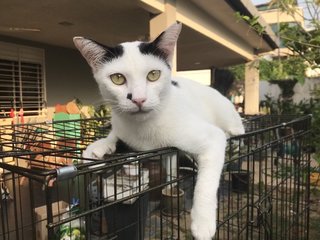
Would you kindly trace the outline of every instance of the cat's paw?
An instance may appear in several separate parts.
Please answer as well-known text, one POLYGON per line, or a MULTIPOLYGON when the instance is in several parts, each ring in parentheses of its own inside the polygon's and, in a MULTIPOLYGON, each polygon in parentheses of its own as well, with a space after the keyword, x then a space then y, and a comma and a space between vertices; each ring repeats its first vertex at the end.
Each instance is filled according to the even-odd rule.
POLYGON ((236 127, 228 129, 228 133, 232 136, 236 136, 244 134, 245 132, 244 128, 242 126, 240 127, 236 127))
POLYGON ((106 154, 111 154, 115 152, 116 148, 116 144, 110 141, 106 138, 104 138, 96 141, 89 145, 83 153, 82 155, 84 158, 93 159, 103 159, 103 156, 106 154))
POLYGON ((211 240, 213 237, 216 231, 216 220, 213 212, 212 215, 211 213, 209 217, 208 211, 204 214, 192 208, 191 213, 191 220, 192 218, 191 226, 191 230, 193 235, 196 240, 211 240))

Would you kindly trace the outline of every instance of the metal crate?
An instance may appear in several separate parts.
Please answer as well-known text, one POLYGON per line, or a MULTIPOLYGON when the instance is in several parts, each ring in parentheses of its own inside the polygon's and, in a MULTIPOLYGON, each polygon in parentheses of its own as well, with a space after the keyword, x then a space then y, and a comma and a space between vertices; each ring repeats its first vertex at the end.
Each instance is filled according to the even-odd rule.
MULTIPOLYGON (((191 158, 174 148, 168 148, 139 153, 127 151, 108 156, 104 160, 84 159, 80 156, 89 143, 107 135, 109 130, 108 119, 85 119, 87 120, 66 121, 4 126, 0 126, 0 166, 3 170, 1 176, 0 239, 70 239, 62 235, 73 235, 74 239, 192 239, 190 228, 190 213, 196 176, 196 164, 191 158)), ((246 125, 252 129, 246 134, 228 139, 225 164, 220 183, 216 239, 308 239, 310 155, 307 150, 311 116, 292 118, 277 116, 265 116, 246 119, 246 125)))
POLYGON ((225 169, 222 174, 219 197, 220 197, 218 210, 219 218, 218 232, 215 239, 308 239, 309 222, 310 166, 310 147, 309 138, 311 122, 311 116, 299 117, 286 115, 282 116, 269 115, 267 116, 249 117, 244 124, 251 127, 252 131, 240 136, 230 138, 227 145, 225 169))

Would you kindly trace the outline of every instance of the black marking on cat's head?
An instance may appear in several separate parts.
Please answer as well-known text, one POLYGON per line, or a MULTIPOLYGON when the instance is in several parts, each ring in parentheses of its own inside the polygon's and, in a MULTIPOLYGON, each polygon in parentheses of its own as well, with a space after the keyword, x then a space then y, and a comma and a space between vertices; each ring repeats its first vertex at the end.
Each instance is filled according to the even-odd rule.
POLYGON ((113 60, 122 56, 124 52, 123 46, 122 45, 118 45, 114 47, 109 47, 99 43, 93 40, 82 37, 75 37, 73 40, 76 46, 91 67, 94 72, 98 70, 104 62, 108 62, 113 60))
POLYGON ((107 62, 111 62, 113 60, 118 58, 122 56, 124 52, 123 46, 122 45, 118 45, 114 47, 108 47, 104 46, 105 52, 104 56, 103 57, 103 61, 107 62))
POLYGON ((139 45, 140 52, 143 54, 148 55, 153 55, 164 61, 165 64, 171 69, 174 52, 175 48, 181 29, 182 25, 178 23, 174 23, 164 31, 153 41, 148 43, 144 42, 139 45))
POLYGON ((113 60, 114 59, 118 58, 122 56, 124 52, 123 46, 122 45, 118 45, 114 47, 111 47, 107 46, 95 41, 96 40, 89 39, 89 40, 102 47, 105 51, 105 53, 102 58, 103 58, 103 61, 109 62, 113 60))
MULTIPOLYGON (((98 71, 103 63, 111 61, 122 56, 124 52, 124 49, 122 45, 118 45, 115 47, 108 47, 104 45, 89 39, 82 37, 74 37, 73 40, 76 46, 91 67, 94 72, 98 71)), ((147 55, 153 55, 164 61, 170 70, 171 69, 175 46, 180 32, 182 25, 178 23, 174 23, 157 37, 154 41, 150 42, 146 42, 140 43, 138 47, 141 53, 147 55)))
POLYGON ((143 42, 139 45, 139 49, 142 54, 147 55, 153 55, 164 61, 170 70, 171 68, 171 67, 167 60, 168 60, 168 54, 160 48, 159 48, 158 44, 161 38, 162 33, 155 41, 151 42, 143 42))

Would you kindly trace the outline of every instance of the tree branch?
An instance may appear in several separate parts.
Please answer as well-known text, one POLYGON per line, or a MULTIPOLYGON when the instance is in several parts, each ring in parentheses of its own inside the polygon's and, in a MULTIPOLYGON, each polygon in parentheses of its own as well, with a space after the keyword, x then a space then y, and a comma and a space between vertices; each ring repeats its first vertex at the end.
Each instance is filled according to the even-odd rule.
POLYGON ((309 46, 307 47, 319 48, 320 50, 320 45, 316 45, 304 42, 299 41, 294 39, 283 36, 281 36, 281 38, 286 40, 291 41, 298 43, 302 45, 309 46))

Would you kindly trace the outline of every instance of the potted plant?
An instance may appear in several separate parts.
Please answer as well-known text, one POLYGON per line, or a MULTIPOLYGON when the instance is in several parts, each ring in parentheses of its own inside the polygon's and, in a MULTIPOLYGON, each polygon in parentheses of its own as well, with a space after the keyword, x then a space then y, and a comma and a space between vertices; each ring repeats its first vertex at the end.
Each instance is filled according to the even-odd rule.
POLYGON ((169 185, 162 189, 162 196, 161 200, 162 206, 162 213, 167 216, 172 216, 177 217, 181 214, 184 209, 184 191, 176 186, 169 185))

